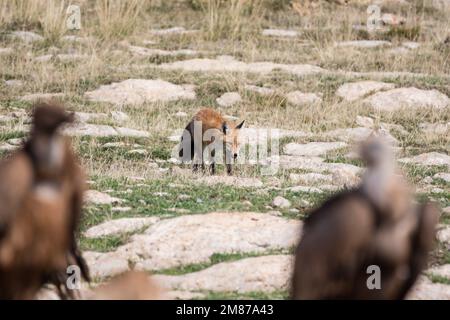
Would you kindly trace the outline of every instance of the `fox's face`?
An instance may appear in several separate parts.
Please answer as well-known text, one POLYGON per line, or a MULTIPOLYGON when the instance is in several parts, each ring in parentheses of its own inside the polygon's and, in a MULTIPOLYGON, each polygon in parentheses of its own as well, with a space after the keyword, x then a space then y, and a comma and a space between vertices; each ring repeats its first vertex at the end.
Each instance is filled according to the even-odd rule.
POLYGON ((224 132, 225 136, 224 139, 226 143, 227 150, 231 153, 232 158, 236 160, 238 156, 240 148, 239 137, 240 130, 243 126, 245 120, 236 125, 231 124, 224 126, 224 132))

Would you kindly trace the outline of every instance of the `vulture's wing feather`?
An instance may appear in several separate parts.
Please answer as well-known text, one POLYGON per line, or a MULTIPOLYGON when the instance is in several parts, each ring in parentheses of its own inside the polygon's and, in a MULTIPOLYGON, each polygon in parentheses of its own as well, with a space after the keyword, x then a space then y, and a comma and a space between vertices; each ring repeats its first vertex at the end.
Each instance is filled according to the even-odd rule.
POLYGON ((302 299, 345 298, 345 294, 350 294, 352 287, 352 280, 360 269, 361 262, 364 258, 363 254, 370 241, 374 226, 374 217, 372 208, 366 199, 357 191, 352 191, 340 194, 329 200, 318 209, 311 213, 310 217, 305 221, 304 234, 297 248, 292 292, 293 298, 302 299))
POLYGON ((439 219, 439 210, 433 203, 425 203, 420 206, 417 216, 418 221, 417 228, 414 233, 411 244, 412 248, 412 252, 409 261, 409 276, 400 292, 398 299, 403 299, 414 284, 421 272, 426 268, 428 260, 428 256, 435 244, 436 229, 439 219))
POLYGON ((0 164, 0 241, 15 213, 20 207, 24 198, 31 188, 33 181, 33 170, 31 162, 28 156, 23 151, 19 151, 0 164))

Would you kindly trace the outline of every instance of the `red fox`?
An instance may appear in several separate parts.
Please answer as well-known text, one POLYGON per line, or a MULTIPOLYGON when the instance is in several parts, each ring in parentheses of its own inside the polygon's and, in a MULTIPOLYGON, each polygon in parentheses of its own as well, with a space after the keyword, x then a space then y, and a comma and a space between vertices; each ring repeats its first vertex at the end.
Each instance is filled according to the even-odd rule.
POLYGON ((228 175, 232 175, 232 162, 237 159, 240 147, 238 138, 240 130, 243 126, 245 119, 237 124, 227 120, 218 112, 209 108, 205 108, 198 111, 186 127, 184 131, 181 139, 179 155, 183 162, 193 160, 193 171, 196 172, 200 163, 203 170, 205 168, 203 156, 203 152, 207 149, 211 160, 210 168, 211 174, 215 174, 215 153, 217 147, 222 147, 228 175))

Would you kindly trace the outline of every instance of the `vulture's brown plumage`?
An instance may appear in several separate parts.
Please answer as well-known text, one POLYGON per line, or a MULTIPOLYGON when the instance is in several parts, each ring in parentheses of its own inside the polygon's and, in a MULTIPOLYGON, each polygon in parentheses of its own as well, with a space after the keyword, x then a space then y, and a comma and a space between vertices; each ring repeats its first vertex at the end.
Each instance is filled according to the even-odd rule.
POLYGON ((434 244, 436 226, 438 218, 438 210, 431 204, 416 205, 410 188, 401 175, 397 174, 394 158, 390 148, 378 135, 373 135, 361 146, 362 156, 367 163, 367 170, 358 188, 341 192, 325 202, 321 207, 312 211, 305 221, 302 237, 297 248, 292 282, 291 295, 293 299, 403 299, 427 263, 427 257, 434 244), (368 289, 367 280, 374 273, 367 268, 372 265, 378 266, 380 270, 381 289, 368 289))
POLYGON ((78 164, 68 139, 59 133, 58 129, 62 124, 73 121, 73 115, 66 113, 62 107, 51 103, 41 103, 34 108, 32 129, 29 137, 22 148, 0 163, 0 299, 32 299, 42 285, 49 282, 55 284, 62 298, 72 297, 74 293, 66 288, 66 269, 68 265, 79 265, 84 279, 89 280, 88 268, 78 249, 75 237, 82 211, 82 198, 85 185, 84 175, 78 164))

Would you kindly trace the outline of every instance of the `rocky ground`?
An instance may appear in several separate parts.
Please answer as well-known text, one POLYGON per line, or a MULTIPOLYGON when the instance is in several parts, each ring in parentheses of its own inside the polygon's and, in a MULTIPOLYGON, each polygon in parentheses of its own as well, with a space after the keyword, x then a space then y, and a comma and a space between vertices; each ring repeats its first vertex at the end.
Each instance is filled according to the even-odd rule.
MULTIPOLYGON (((442 31, 448 21, 437 11, 427 10, 418 36, 413 39, 400 33, 375 39, 360 39, 356 32, 329 34, 325 25, 315 31, 292 11, 267 15, 259 30, 249 38, 210 38, 202 23, 194 23, 202 13, 188 8, 178 15, 164 6, 150 11, 151 25, 143 24, 132 33, 119 39, 105 39, 89 29, 68 33, 55 40, 49 38, 38 28, 23 30, 11 25, 0 37, 0 157, 5 157, 20 145, 29 128, 29 110, 35 100, 53 98, 63 101, 77 116, 77 122, 64 131, 73 138, 74 145, 89 176, 84 219, 79 241, 93 274, 94 286, 130 269, 148 270, 170 293, 170 297, 182 299, 237 298, 267 298, 282 299, 287 297, 293 250, 301 234, 302 220, 309 211, 335 192, 356 185, 364 168, 355 151, 355 145, 377 128, 396 146, 400 167, 415 186, 419 200, 432 199, 440 204, 442 211, 437 237, 439 241, 428 268, 410 295, 411 299, 450 299, 450 84, 449 47, 443 44, 442 31), (279 170, 270 175, 263 174, 264 164, 246 163, 236 165, 234 177, 226 176, 221 165, 218 175, 195 174, 172 158, 172 151, 179 139, 180 131, 201 106, 210 106, 233 118, 247 120, 241 136, 247 146, 258 144, 258 135, 278 128, 280 157, 269 157, 266 162, 279 164, 279 170)), ((364 12, 365 8, 355 7, 352 12, 364 12)), ((339 23, 328 20, 329 27, 339 23)))

